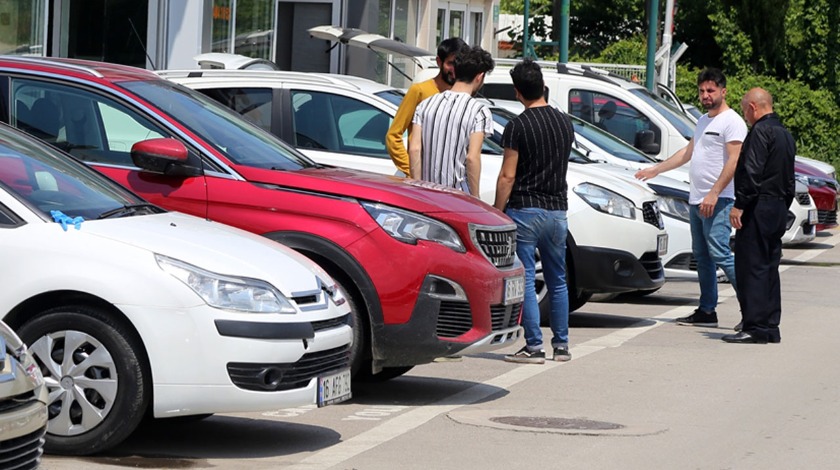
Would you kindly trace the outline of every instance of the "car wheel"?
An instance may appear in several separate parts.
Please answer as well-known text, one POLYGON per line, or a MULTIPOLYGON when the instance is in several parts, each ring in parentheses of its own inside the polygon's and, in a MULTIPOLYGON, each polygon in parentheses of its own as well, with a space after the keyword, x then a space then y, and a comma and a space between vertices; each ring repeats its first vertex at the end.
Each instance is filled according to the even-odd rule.
MULTIPOLYGON (((538 252, 535 267, 535 286, 540 312, 540 322, 542 326, 548 326, 550 315, 550 301, 547 294, 547 287, 544 280, 544 276, 538 252)), ((567 249, 566 257, 567 263, 567 271, 566 275, 569 305, 569 313, 581 308, 591 298, 591 294, 581 292, 577 289, 574 274, 574 265, 571 259, 571 255, 567 249)))
POLYGON ((100 309, 83 306, 69 306, 50 309, 24 323, 19 329, 20 336, 30 346, 30 350, 42 371, 48 391, 48 424, 45 448, 48 452, 79 455, 95 453, 112 447, 127 438, 143 418, 151 395, 141 347, 125 326, 116 322, 100 309))
POLYGON ((369 372, 365 374, 360 374, 361 381, 371 383, 384 382, 401 376, 410 371, 415 366, 400 366, 398 367, 384 367, 380 372, 373 374, 369 372))
POLYGON ((339 286, 344 293, 351 310, 351 316, 353 332, 353 342, 351 350, 350 359, 351 376, 355 377, 366 367, 370 370, 370 360, 368 352, 369 347, 368 334, 369 329, 368 324, 363 317, 363 313, 358 306, 359 304, 353 295, 339 283, 339 286))

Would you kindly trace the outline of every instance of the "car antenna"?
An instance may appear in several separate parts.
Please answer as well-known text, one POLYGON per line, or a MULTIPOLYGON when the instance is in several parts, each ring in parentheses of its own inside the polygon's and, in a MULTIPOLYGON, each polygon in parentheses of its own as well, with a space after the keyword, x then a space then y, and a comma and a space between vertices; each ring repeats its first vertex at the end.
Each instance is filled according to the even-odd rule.
POLYGON ((134 34, 138 40, 139 43, 147 59, 152 66, 152 70, 158 70, 154 62, 147 52, 145 45, 142 40, 131 18, 128 18, 128 21, 134 34))

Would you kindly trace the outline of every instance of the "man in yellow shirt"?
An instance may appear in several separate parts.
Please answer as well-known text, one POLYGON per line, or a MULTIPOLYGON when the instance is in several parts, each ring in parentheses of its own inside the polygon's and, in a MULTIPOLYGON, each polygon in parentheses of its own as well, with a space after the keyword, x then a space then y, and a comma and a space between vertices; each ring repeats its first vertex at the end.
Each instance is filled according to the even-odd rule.
POLYGON ((386 136, 386 144, 388 152, 397 169, 402 172, 405 176, 410 177, 409 158, 408 152, 402 136, 411 125, 417 105, 427 98, 436 94, 450 89, 455 82, 454 63, 456 53, 462 48, 467 47, 466 43, 460 38, 450 38, 441 42, 438 47, 436 61, 440 72, 434 78, 418 83, 413 84, 408 90, 399 107, 386 136))

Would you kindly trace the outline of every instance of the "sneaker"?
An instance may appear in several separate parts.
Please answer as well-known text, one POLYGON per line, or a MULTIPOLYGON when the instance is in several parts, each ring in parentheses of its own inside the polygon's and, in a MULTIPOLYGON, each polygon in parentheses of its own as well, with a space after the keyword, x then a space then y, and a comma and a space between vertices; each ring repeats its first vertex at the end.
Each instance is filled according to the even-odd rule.
POLYGON ((538 351, 530 351, 527 346, 525 346, 514 354, 508 355, 504 358, 506 362, 536 364, 543 364, 545 361, 545 352, 541 349, 538 351))
POLYGON ((565 362, 571 360, 571 355, 568 349, 568 346, 559 346, 553 348, 553 360, 559 362, 565 362))
POLYGON ((718 319, 715 311, 708 313, 697 308, 692 315, 675 319, 678 325, 690 326, 709 327, 718 327, 718 319))

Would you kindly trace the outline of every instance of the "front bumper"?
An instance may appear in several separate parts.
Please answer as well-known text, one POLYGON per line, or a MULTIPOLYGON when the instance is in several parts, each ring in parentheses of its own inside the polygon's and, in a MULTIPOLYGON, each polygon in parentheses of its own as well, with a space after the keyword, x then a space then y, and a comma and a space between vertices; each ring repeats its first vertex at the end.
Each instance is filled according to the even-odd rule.
POLYGON ((645 252, 639 259, 627 252, 608 248, 584 246, 576 246, 572 254, 575 267, 576 283, 577 288, 588 293, 615 293, 630 292, 640 290, 652 290, 660 288, 665 283, 665 275, 661 260, 656 252, 645 252))

